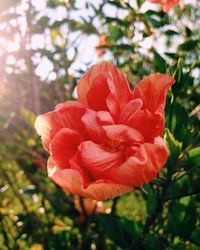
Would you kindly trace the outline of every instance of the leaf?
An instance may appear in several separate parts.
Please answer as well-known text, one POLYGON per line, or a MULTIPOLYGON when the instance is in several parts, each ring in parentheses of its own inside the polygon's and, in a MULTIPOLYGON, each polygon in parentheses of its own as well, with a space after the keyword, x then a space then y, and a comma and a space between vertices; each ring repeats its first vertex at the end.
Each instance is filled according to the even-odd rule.
POLYGON ((106 2, 117 7, 118 8, 126 9, 126 3, 122 1, 115 1, 109 0, 106 2))
POLYGON ((195 60, 192 64, 190 68, 192 69, 196 68, 200 68, 200 58, 199 60, 195 60))
POLYGON ((146 238, 144 242, 145 246, 145 249, 152 250, 156 250, 160 249, 160 244, 158 235, 151 233, 149 233, 146 238))
POLYGON ((170 155, 168 159, 167 165, 169 168, 169 169, 173 168, 176 164, 182 148, 182 142, 180 142, 174 138, 173 134, 171 133, 169 129, 166 129, 165 132, 165 137, 168 144, 169 152, 170 150, 170 155))
POLYGON ((160 54, 153 49, 154 59, 154 63, 156 71, 161 73, 165 73, 166 71, 166 63, 162 56, 160 56, 160 54))
POLYGON ((199 246, 200 246, 200 229, 199 228, 195 228, 192 232, 192 234, 190 236, 190 241, 195 244, 199 246))
POLYGON ((191 37, 193 33, 191 29, 186 26, 185 29, 185 34, 187 37, 191 37))
POLYGON ((96 28, 90 23, 84 22, 84 23, 74 20, 68 20, 69 26, 72 31, 76 31, 80 30, 84 33, 88 35, 91 34, 98 34, 98 32, 96 28))
POLYGON ((110 25, 108 29, 109 31, 109 38, 110 40, 115 42, 120 39, 123 35, 123 34, 122 30, 118 27, 113 25, 110 25))
POLYGON ((200 193, 200 183, 199 179, 200 173, 200 169, 198 166, 197 168, 193 168, 189 169, 185 172, 184 172, 178 177, 169 185, 168 192, 165 198, 167 199, 165 200, 177 199, 183 197, 189 196, 200 193))
POLYGON ((62 35, 59 29, 60 28, 51 28, 50 31, 50 36, 53 42, 55 43, 55 41, 58 37, 62 37, 62 35))
POLYGON ((157 28, 162 27, 170 23, 169 18, 167 15, 163 15, 163 13, 162 12, 158 12, 151 10, 147 11, 144 15, 145 15, 147 20, 151 23, 154 28, 157 28))
POLYGON ((190 40, 192 39, 189 40, 178 46, 178 50, 186 51, 190 51, 193 50, 198 47, 198 46, 200 42, 199 40, 190 40))
POLYGON ((164 32, 165 34, 165 35, 169 36, 180 35, 180 33, 176 31, 172 30, 168 30, 164 32))
POLYGON ((197 148, 194 148, 187 152, 184 157, 183 162, 184 169, 186 169, 187 170, 195 167, 199 167, 200 165, 200 147, 195 147, 197 148))
POLYGON ((157 203, 157 197, 156 193, 152 190, 151 189, 148 193, 147 200, 147 209, 148 215, 152 215, 154 213, 157 203))
POLYGON ((105 17, 105 23, 115 23, 121 25, 119 26, 123 26, 127 27, 132 23, 129 21, 124 19, 120 19, 118 18, 105 16, 104 19, 105 17))
POLYGON ((139 8, 141 7, 144 2, 144 0, 137 0, 137 4, 139 8))
POLYGON ((97 217, 100 224, 103 228, 104 232, 115 242, 121 246, 124 247, 129 247, 133 240, 138 238, 140 235, 142 231, 142 223, 139 221, 135 221, 129 220, 123 217, 120 217, 116 215, 109 214, 98 214, 97 217))
POLYGON ((170 203, 168 213, 168 227, 167 225, 168 230, 171 234, 179 236, 186 240, 189 239, 192 232, 195 228, 196 220, 196 207, 194 202, 192 198, 190 196, 187 200, 187 204, 186 202, 185 205, 181 198, 179 201, 174 201, 170 203))
MULTIPOLYGON (((184 107, 183 107, 178 103, 170 103, 170 99, 167 98, 167 103, 165 109, 166 113, 166 127, 170 129, 170 131, 176 139, 177 140, 180 142, 182 142, 182 148, 184 149, 192 142, 193 138, 193 133, 189 125, 189 119, 188 114, 184 107)), ((177 83, 173 84, 176 85, 176 84, 177 83)))
POLYGON ((176 81, 176 85, 180 85, 181 83, 182 77, 183 79, 183 74, 182 70, 183 66, 183 60, 180 58, 179 58, 176 69, 173 76, 176 81))

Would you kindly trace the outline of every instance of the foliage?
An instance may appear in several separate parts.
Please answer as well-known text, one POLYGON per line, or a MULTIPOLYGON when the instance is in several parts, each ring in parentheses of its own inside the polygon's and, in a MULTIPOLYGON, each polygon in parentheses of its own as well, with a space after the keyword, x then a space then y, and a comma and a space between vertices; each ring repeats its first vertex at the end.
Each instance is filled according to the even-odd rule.
MULTIPOLYGON (((145 9, 146 4, 143 0, 131 1, 112 0, 96 1, 54 0, 44 1, 44 8, 37 5, 38 1, 7 0, 0 3, 0 74, 1 78, 0 87, 0 189, 1 193, 0 234, 1 249, 52 249, 192 249, 200 249, 200 243, 200 137, 199 130, 200 108, 199 104, 200 86, 200 65, 199 50, 200 46, 199 17, 199 3, 185 5, 184 10, 177 7, 167 14, 159 10, 145 9), (165 136, 170 153, 169 159, 157 179, 142 187, 134 189, 130 194, 102 204, 101 214, 97 214, 99 202, 89 215, 80 197, 80 210, 75 204, 75 198, 62 190, 47 178, 45 168, 47 157, 37 136, 33 126, 36 115, 52 109, 57 103, 74 98, 74 91, 79 77, 95 61, 109 60, 118 65, 128 77, 131 88, 146 75, 155 72, 168 73, 174 76, 176 83, 167 97, 166 106, 166 123, 165 136), (101 57, 82 62, 80 61, 83 45, 90 37, 100 38, 102 34, 106 35, 104 43, 97 46, 96 50, 102 49, 101 57), (41 63, 46 62, 42 68, 41 63)), ((88 54, 90 48, 84 48, 88 54)))

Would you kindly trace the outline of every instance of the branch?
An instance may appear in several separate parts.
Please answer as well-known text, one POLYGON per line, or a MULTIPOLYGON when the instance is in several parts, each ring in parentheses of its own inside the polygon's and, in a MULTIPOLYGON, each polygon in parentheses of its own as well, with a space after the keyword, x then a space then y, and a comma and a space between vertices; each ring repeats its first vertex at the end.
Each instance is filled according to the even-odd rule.
POLYGON ((117 201, 118 203, 119 197, 115 197, 117 198, 114 198, 111 209, 111 213, 114 214, 116 213, 117 201))
POLYGON ((166 201, 171 200, 178 199, 189 196, 196 195, 200 194, 200 190, 198 190, 185 194, 179 195, 170 197, 166 197, 165 200, 166 201))

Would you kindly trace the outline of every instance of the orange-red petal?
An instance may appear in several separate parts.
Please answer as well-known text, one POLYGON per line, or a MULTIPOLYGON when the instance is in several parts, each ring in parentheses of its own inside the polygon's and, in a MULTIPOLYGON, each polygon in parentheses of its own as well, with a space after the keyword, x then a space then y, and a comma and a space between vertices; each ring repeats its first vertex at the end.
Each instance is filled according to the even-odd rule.
POLYGON ((56 183, 64 189, 74 194, 79 195, 97 200, 102 200, 111 199, 117 196, 123 195, 124 194, 132 190, 132 187, 116 183, 111 182, 113 181, 105 180, 99 180, 91 184, 86 188, 84 188, 83 183, 83 179, 81 175, 77 170, 71 169, 58 169, 51 159, 49 160, 48 169, 48 173, 50 178, 56 183))
POLYGON ((143 109, 148 109, 150 112, 155 113, 159 112, 164 109, 165 101, 166 94, 168 90, 173 84, 176 81, 170 75, 166 74, 153 74, 147 77, 146 77, 138 83, 134 90, 133 95, 134 98, 140 98, 143 102, 143 109))
POLYGON ((164 165, 167 159, 168 155, 168 150, 164 141, 161 137, 157 137, 154 142, 154 144, 148 143, 144 143, 133 156, 129 157, 127 161, 112 172, 113 176, 112 180, 120 183, 126 185, 135 187, 149 182, 154 179, 164 165))
POLYGON ((81 143, 83 138, 82 137, 79 133, 71 129, 66 128, 62 128, 64 129, 59 130, 54 137, 50 143, 50 152, 53 160, 56 162, 57 166, 61 167, 62 168, 69 168, 70 166, 69 162, 76 152, 80 143, 81 143))
MULTIPOLYGON (((107 85, 109 89, 109 90, 115 97, 120 98, 120 106, 122 107, 130 100, 131 96, 131 94, 128 83, 126 79, 123 74, 119 71, 115 65, 108 63, 101 63, 103 64, 99 64, 92 66, 90 70, 81 78, 77 87, 78 96, 78 100, 84 104, 89 104, 88 98, 88 94, 93 87, 94 82, 95 84, 95 79, 99 79, 103 77, 106 79, 107 85)), ((92 91, 94 100, 96 98, 94 97, 100 98, 100 94, 99 91, 92 91)), ((102 95, 105 98, 107 98, 107 91, 106 89, 106 94, 102 95)), ((102 85, 99 82, 98 86, 102 85)), ((104 86, 105 82, 105 80, 103 84, 104 86)), ((102 100, 101 98, 101 102, 102 104, 102 100)))
POLYGON ((36 120, 35 125, 36 130, 39 135, 41 136, 44 147, 48 150, 49 150, 49 144, 51 140, 57 131, 58 131, 62 128, 69 128, 74 130, 84 135, 85 131, 84 125, 81 121, 81 117, 84 115, 85 111, 85 106, 82 104, 78 102, 74 101, 68 101, 68 102, 61 104, 57 105, 55 110, 42 115, 39 115, 36 120))
POLYGON ((107 176, 107 171, 116 167, 120 165, 124 162, 124 157, 123 152, 119 151, 113 152, 108 151, 105 147, 105 146, 98 145, 94 143, 91 141, 85 141, 80 145, 79 150, 80 154, 81 162, 84 168, 88 169, 87 170, 90 174, 95 180, 100 179, 105 177, 109 179, 110 177, 107 176))

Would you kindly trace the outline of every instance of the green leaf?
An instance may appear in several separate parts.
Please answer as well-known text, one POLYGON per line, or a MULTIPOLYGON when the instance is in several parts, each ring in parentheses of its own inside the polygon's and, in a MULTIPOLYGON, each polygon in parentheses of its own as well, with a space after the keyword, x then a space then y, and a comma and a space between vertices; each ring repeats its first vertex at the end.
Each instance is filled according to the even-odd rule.
POLYGON ((171 234, 179 236, 186 240, 189 239, 192 232, 195 228, 196 220, 196 207, 194 202, 192 198, 190 196, 185 204, 181 198, 179 201, 175 201, 171 202, 169 207, 168 214, 168 230, 171 234))
POLYGON ((177 179, 176 179, 172 182, 171 183, 168 189, 168 192, 165 198, 170 200, 171 199, 175 199, 183 197, 190 196, 196 194, 196 195, 200 193, 200 184, 199 180, 200 172, 200 168, 198 167, 194 168, 193 168, 186 170, 188 171, 182 171, 177 179))
POLYGON ((145 15, 147 20, 151 23, 154 28, 157 28, 162 27, 170 23, 169 18, 167 15, 163 15, 163 13, 162 12, 158 12, 151 10, 147 11, 144 15, 145 15))
POLYGON ((146 238, 144 242, 145 248, 145 249, 152 250, 156 250, 160 249, 160 247, 159 236, 157 234, 149 233, 146 238))
POLYGON ((121 26, 130 27, 128 26, 132 23, 129 21, 124 19, 120 19, 118 18, 105 16, 104 19, 105 17, 105 23, 113 23, 117 24, 121 26))
POLYGON ((154 63, 156 71, 161 73, 165 73, 166 71, 166 63, 162 56, 157 52, 154 50, 153 49, 154 59, 154 63))
POLYGON ((173 134, 171 133, 169 129, 165 129, 165 137, 168 144, 169 152, 170 150, 170 155, 168 160, 167 165, 169 168, 173 168, 175 166, 181 151, 182 147, 182 142, 180 142, 174 138, 173 134))
POLYGON ((88 35, 91 34, 98 34, 98 32, 96 28, 90 23, 88 22, 89 23, 85 22, 84 23, 74 20, 68 20, 69 26, 72 31, 76 31, 80 30, 84 33, 88 35))
POLYGON ((185 148, 192 142, 193 138, 193 133, 189 125, 189 119, 188 114, 184 107, 183 107, 178 103, 170 103, 171 99, 167 98, 167 103, 165 108, 166 114, 166 127, 170 129, 170 131, 176 139, 177 140, 183 144, 182 148, 184 149, 185 148))
POLYGON ((152 190, 151 189, 148 193, 147 200, 147 209, 148 215, 152 215, 154 213, 157 203, 157 197, 156 192, 155 192, 152 190))
POLYGON ((196 68, 200 68, 200 60, 197 60, 193 62, 190 68, 192 69, 196 68))
POLYGON ((190 236, 190 241, 195 244, 199 246, 200 246, 200 229, 199 228, 195 228, 192 232, 192 234, 190 236))
POLYGON ((197 148, 194 148, 187 152, 184 157, 183 162, 184 169, 186 169, 186 170, 191 168, 198 167, 200 166, 200 147, 195 147, 197 148))
POLYGON ((137 0, 137 4, 139 8, 141 7, 144 2, 144 0, 137 0))
POLYGON ((172 30, 168 30, 164 32, 165 34, 165 35, 169 36, 180 35, 180 33, 176 31, 172 30))
POLYGON ((132 242, 134 239, 138 239, 142 231, 142 223, 139 221, 135 221, 129 220, 123 217, 120 217, 116 215, 109 214, 98 214, 97 217, 100 224, 103 228, 104 232, 115 242, 121 246, 124 247, 129 247, 132 242))
POLYGON ((178 46, 178 50, 186 51, 190 51, 193 50, 198 47, 198 46, 200 42, 199 40, 190 40, 192 39, 189 40, 178 46))
POLYGON ((187 37, 191 37, 193 33, 191 29, 189 29, 186 25, 185 30, 185 34, 187 37))
POLYGON ((127 6, 125 2, 121 1, 116 1, 110 0, 106 2, 117 7, 118 8, 126 9, 126 5, 127 6))
POLYGON ((175 72, 173 76, 176 81, 176 85, 180 83, 183 77, 183 71, 182 73, 183 64, 183 60, 180 58, 178 61, 177 66, 175 72))
POLYGON ((122 30, 118 27, 113 25, 110 25, 108 29, 109 31, 109 38, 110 40, 115 42, 120 39, 123 35, 123 34, 122 30))

